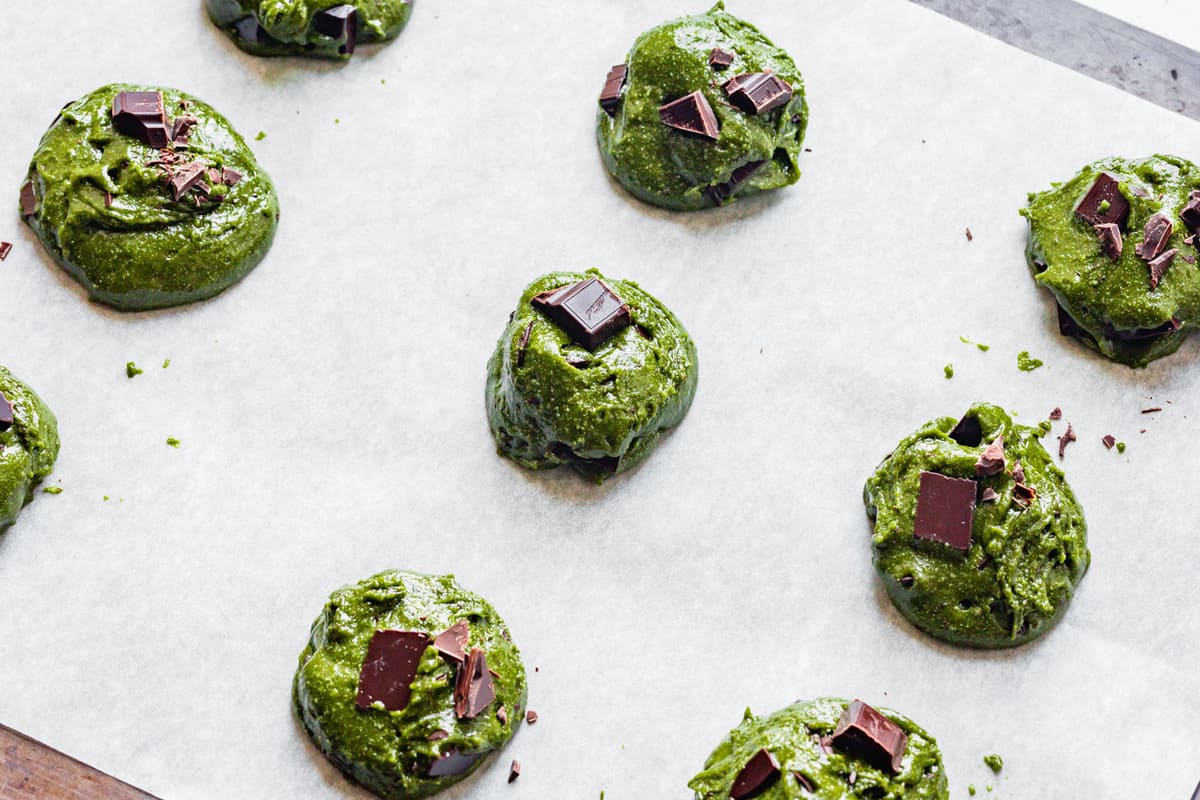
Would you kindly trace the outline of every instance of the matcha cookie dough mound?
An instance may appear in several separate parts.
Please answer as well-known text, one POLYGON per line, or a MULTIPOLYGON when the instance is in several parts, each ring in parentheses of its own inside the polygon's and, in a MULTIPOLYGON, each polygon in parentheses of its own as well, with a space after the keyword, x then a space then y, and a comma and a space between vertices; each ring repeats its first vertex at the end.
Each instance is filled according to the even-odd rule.
POLYGON ((797 161, 809 117, 802 78, 793 60, 752 25, 726 12, 721 1, 708 13, 670 21, 639 36, 625 62, 612 68, 600 97, 597 118, 599 147, 607 168, 628 191, 647 202, 670 209, 698 209, 721 204, 733 198, 789 185, 800 177, 797 161))
POLYGON ((1036 281, 1052 291, 1058 304, 1060 330, 1115 360, 1136 367, 1175 351, 1189 334, 1200 326, 1200 269, 1197 265, 1197 232, 1200 228, 1200 168, 1180 158, 1158 155, 1139 161, 1108 157, 1084 168, 1077 176, 1044 192, 1029 194, 1029 206, 1020 212, 1031 224, 1026 255, 1036 281))
POLYGON ((0 532, 13 524, 23 507, 31 501, 35 487, 51 472, 59 451, 59 438, 55 416, 33 390, 15 377, 5 368, 0 365, 0 532))
POLYGON ((985 648, 1013 647, 1032 640, 1048 631, 1061 618, 1090 561, 1083 513, 1062 474, 1040 443, 1050 425, 1033 428, 1016 424, 1000 407, 978 402, 960 419, 945 417, 928 423, 899 443, 867 482, 864 493, 868 516, 874 521, 873 561, 896 608, 921 630, 952 644, 985 648))
POLYGON ((395 38, 406 25, 413 9, 409 0, 358 0, 349 4, 335 0, 204 0, 211 19, 229 35, 241 49, 256 55, 267 56, 298 55, 339 59, 350 58, 358 43, 382 42, 395 38))
POLYGON ((948 800, 948 786, 937 741, 908 718, 887 709, 877 710, 857 699, 851 703, 831 697, 797 703, 765 717, 754 717, 748 709, 742 721, 708 758, 702 771, 689 784, 697 800, 739 800, 750 797, 772 800, 819 798, 825 800, 948 800))
POLYGON ((458 782, 478 768, 487 755, 503 748, 521 724, 526 707, 526 678, 520 655, 499 615, 483 598, 460 587, 451 576, 431 576, 403 571, 387 571, 334 592, 312 627, 308 645, 301 654, 293 688, 295 706, 303 724, 321 751, 352 780, 389 800, 427 797, 458 782))
POLYGON ((124 310, 140 310, 177 305, 211 297, 246 275, 265 255, 273 239, 279 211, 274 187, 244 142, 223 117, 208 105, 180 91, 110 84, 65 107, 42 138, 20 193, 21 213, 56 261, 88 290, 93 300, 124 310))
POLYGON ((698 373, 696 348, 682 325, 668 309, 633 282, 606 279, 593 269, 585 273, 552 273, 527 286, 489 362, 485 396, 489 422, 500 452, 528 468, 547 468, 567 464, 598 481, 633 467, 651 452, 661 432, 679 423, 689 410, 696 389, 698 373))

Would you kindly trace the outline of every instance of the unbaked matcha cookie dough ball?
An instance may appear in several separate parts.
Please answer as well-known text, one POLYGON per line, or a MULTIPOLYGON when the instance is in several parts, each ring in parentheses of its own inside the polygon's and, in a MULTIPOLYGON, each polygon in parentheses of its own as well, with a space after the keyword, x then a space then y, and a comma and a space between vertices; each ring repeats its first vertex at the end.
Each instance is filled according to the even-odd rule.
POLYGON ((748 709, 744 718, 708 758, 701 773, 688 783, 697 800, 740 800, 754 797, 763 800, 786 800, 815 798, 830 800, 948 800, 947 780, 936 740, 915 723, 894 711, 873 708, 859 700, 851 702, 830 697, 794 704, 765 717, 755 717, 748 709))
POLYGON ((1158 154, 1142 160, 1108 158, 1089 165, 1071 180, 1029 197, 1029 206, 1020 212, 1030 221, 1027 258, 1037 282, 1051 290, 1057 300, 1060 330, 1116 361, 1137 367, 1175 351, 1190 333, 1200 327, 1200 269, 1197 265, 1197 233, 1200 229, 1200 171, 1191 161, 1158 154))
POLYGON ((36 393, 10 373, 6 368, 0 366, 0 533, 13 524, 23 507, 32 500, 34 488, 51 472, 59 451, 59 438, 55 416, 36 393))
POLYGON ((1002 408, 978 402, 961 418, 945 417, 929 422, 900 442, 867 482, 864 493, 868 516, 874 521, 873 562, 895 607, 918 628, 951 644, 985 648, 1003 648, 1021 645, 1046 633, 1061 617, 1090 563, 1084 515, 1064 477, 1040 443, 1050 424, 1032 427, 1017 424, 1002 408))
POLYGON ((600 97, 597 118, 599 148, 607 168, 626 189, 646 202, 672 209, 698 209, 718 205, 737 197, 790 185, 801 176, 797 161, 809 117, 802 78, 792 59, 752 25, 726 12, 720 1, 708 13, 672 20, 639 36, 623 64, 612 67, 600 97))
POLYGON ((339 59, 350 58, 358 43, 371 43, 391 40, 399 34, 411 15, 412 6, 410 0, 357 0, 349 4, 332 0, 204 0, 209 15, 243 50, 261 56, 298 55, 339 59))
POLYGON ((582 274, 563 272, 542 276, 526 288, 488 364, 486 403, 490 426, 500 452, 527 467, 537 469, 569 464, 581 473, 598 481, 632 468, 652 451, 661 432, 678 424, 688 412, 696 390, 698 371, 696 347, 680 322, 666 307, 631 281, 605 279, 597 270, 582 274))
POLYGON ((526 677, 520 655, 502 619, 486 600, 460 586, 452 576, 433 576, 404 571, 388 571, 335 591, 312 626, 309 642, 301 654, 293 688, 295 706, 302 723, 320 750, 351 779, 388 800, 428 797, 456 783, 477 769, 488 755, 503 748, 521 724, 526 707, 526 677))
POLYGON ((219 113, 198 99, 176 90, 113 84, 66 105, 44 136, 34 155, 19 197, 22 215, 57 262, 89 291, 92 299, 122 310, 141 310, 177 305, 211 297, 242 278, 265 256, 275 233, 279 210, 274 187, 242 139, 219 113))

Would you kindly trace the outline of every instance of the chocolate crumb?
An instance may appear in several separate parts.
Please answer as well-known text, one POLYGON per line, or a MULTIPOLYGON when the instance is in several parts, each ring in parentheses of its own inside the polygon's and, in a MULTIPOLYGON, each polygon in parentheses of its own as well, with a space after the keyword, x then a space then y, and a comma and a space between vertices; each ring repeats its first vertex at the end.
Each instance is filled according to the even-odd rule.
POLYGON ((999 495, 992 487, 986 487, 983 491, 980 500, 983 503, 994 502, 999 499, 999 495))
POLYGON ((511 764, 507 782, 511 784, 520 776, 521 770, 520 762, 514 759, 511 764))
POLYGON ((968 226, 965 230, 965 235, 968 242, 973 241, 973 234, 970 228, 968 226))
POLYGON ((221 181, 227 186, 231 187, 237 184, 243 177, 241 173, 229 167, 225 167, 222 171, 221 176, 221 181))
POLYGON ((532 710, 528 710, 526 716, 526 720, 529 725, 535 724, 539 718, 538 712, 532 710))
POLYGON ((5 260, 11 251, 13 245, 8 242, 0 241, 0 261, 5 260))
POLYGON ((1036 497, 1036 490, 1032 487, 1021 484, 1015 484, 1012 491, 1014 499, 1023 505, 1027 505, 1036 497))
POLYGON ((1012 474, 1015 482, 1019 484, 1023 484, 1025 480, 1025 473, 1022 465, 1017 461, 1012 470, 1012 474))
POLYGON ((1003 435, 998 435, 994 441, 985 449, 978 459, 975 465, 976 476, 981 478, 998 474, 1004 470, 1005 462, 1004 440, 1003 435))
POLYGON ((804 790, 810 793, 816 793, 816 788, 812 782, 806 776, 799 772, 794 771, 793 775, 796 780, 804 790))
POLYGON ((1142 414, 1146 414, 1159 412, 1163 410, 1163 407, 1153 407, 1149 408, 1143 409, 1141 411, 1142 414))
POLYGON ((1063 415, 1060 407, 1055 407, 1050 413, 1048 418, 1053 421, 1056 421, 1061 419, 1063 415))
POLYGON ((1062 436, 1058 437, 1059 445, 1058 450, 1060 459, 1064 457, 1066 447, 1071 441, 1076 441, 1077 437, 1073 430, 1070 422, 1068 422, 1066 431, 1062 436))
POLYGON ((508 721, 508 716, 506 708, 502 706, 496 711, 496 716, 499 722, 503 725, 507 725, 508 721))
POLYGON ((915 584, 915 580, 914 576, 910 575, 905 575, 898 579, 898 583, 905 588, 911 588, 915 584))
POLYGON ((1110 434, 1106 434, 1101 440, 1104 445, 1107 449, 1112 449, 1116 443, 1116 439, 1110 434))

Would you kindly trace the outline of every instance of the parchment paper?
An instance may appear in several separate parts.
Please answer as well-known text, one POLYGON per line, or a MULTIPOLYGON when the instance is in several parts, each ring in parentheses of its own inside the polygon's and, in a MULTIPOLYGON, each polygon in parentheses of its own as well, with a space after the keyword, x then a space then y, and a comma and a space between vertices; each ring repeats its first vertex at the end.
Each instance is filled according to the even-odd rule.
POLYGON ((1108 363, 1057 334, 1051 298, 1033 285, 1022 259, 1024 197, 1105 154, 1199 156, 1195 123, 1008 47, 901 0, 736 0, 730 6, 790 50, 806 76, 813 116, 799 185, 704 214, 663 213, 630 199, 606 176, 593 143, 593 111, 605 74, 643 29, 705 5, 652 0, 599 3, 420 2, 401 40, 338 65, 247 57, 227 41, 192 0, 61 1, 6 6, 0 184, 9 193, 0 236, 17 244, 2 266, 1 361, 36 388, 59 415, 64 448, 52 480, 64 493, 38 496, 0 544, 0 720, 165 798, 361 798, 309 744, 290 712, 290 682, 311 622, 332 589, 391 566, 456 574, 504 614, 529 666, 531 706, 542 719, 448 798, 688 798, 687 781, 748 706, 764 714, 797 699, 837 694, 903 710, 939 738, 956 798, 972 783, 998 798, 1186 798, 1200 776, 1195 507, 1199 338, 1144 371, 1108 363), (273 252, 246 280, 215 300, 168 312, 121 315, 90 304, 17 219, 17 191, 40 135, 62 103, 117 79, 180 86, 215 104, 247 137, 279 188, 284 213, 273 252), (949 649, 914 631, 892 608, 875 582, 860 488, 880 458, 922 421, 963 411, 976 398, 1003 404, 1032 425, 1059 405, 1079 435, 1062 464, 1089 517, 1093 566, 1063 623, 1041 642, 1004 654, 949 649), (532 474, 496 456, 483 413, 484 364, 523 285, 546 270, 593 267, 639 281, 680 315, 700 347, 701 386, 690 416, 643 467, 598 489, 567 472, 532 474), (1016 370, 1020 349, 1047 362, 1033 374, 1016 370), (1099 443, 1108 432, 1129 444, 1123 456, 1099 443), (1006 759, 998 778, 980 760, 995 751, 1006 759), (518 783, 505 786, 510 758, 524 764, 518 783), (127 360, 147 370, 129 381, 127 360))

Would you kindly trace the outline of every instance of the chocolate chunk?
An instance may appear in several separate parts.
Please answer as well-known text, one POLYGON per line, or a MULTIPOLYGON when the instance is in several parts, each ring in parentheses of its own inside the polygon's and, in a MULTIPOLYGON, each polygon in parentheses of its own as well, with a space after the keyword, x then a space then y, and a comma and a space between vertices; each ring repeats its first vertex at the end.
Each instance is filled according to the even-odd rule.
POLYGON ((718 122, 710 104, 700 90, 658 107, 662 124, 686 133, 697 135, 713 141, 717 140, 719 133, 718 122))
POLYGON ((1130 204, 1121 193, 1117 179, 1106 173, 1100 173, 1093 185, 1075 210, 1075 214, 1091 225, 1114 223, 1124 230, 1130 210, 1130 204))
POLYGON ((495 700, 495 693, 492 675, 488 670, 484 651, 479 648, 473 648, 459 672, 454 691, 455 713, 461 719, 474 719, 495 700))
POLYGON ((730 197, 741 183, 748 179, 752 175, 766 162, 762 160, 748 162, 738 167, 732 171, 730 179, 726 182, 709 186, 706 191, 719 205, 730 197))
POLYGON ((1180 217, 1187 229, 1194 233, 1200 232, 1200 191, 1193 191, 1189 200, 1180 211, 1180 217))
POLYGON ((531 725, 534 724, 538 721, 539 717, 536 711, 529 710, 526 715, 526 719, 527 723, 531 725))
POLYGON ((856 699, 844 711, 832 737, 832 746, 853 757, 860 758, 878 769, 898 774, 906 750, 908 737, 898 725, 868 705, 856 699))
POLYGON ((1145 261, 1149 262, 1157 258, 1166 248, 1173 230, 1173 223, 1166 215, 1159 213, 1151 217, 1145 224, 1143 242, 1135 246, 1135 253, 1145 261))
POLYGON ((1156 289, 1159 284, 1179 252, 1173 248, 1168 250, 1152 260, 1148 262, 1148 266, 1150 274, 1150 286, 1151 290, 1156 289))
POLYGON ((733 77, 723 85, 731 102, 749 114, 760 115, 787 104, 793 95, 793 89, 787 82, 770 72, 746 73, 733 77))
POLYGON ((716 47, 710 51, 708 62, 711 67, 718 70, 723 70, 729 67, 733 62, 735 57, 735 53, 716 47))
POLYGON ((427 773, 429 777, 442 777, 462 775, 471 769, 477 761, 481 758, 482 754, 467 754, 461 753, 456 750, 452 750, 441 756, 431 764, 427 773))
POLYGON ((745 765, 737 775, 730 790, 729 797, 733 800, 740 800, 756 797, 763 793, 778 781, 780 777, 780 766, 775 756, 765 748, 759 750, 745 765))
POLYGON ((600 107, 613 118, 621 102, 621 94, 626 82, 628 67, 624 63, 612 67, 608 73, 599 101, 600 107))
POLYGON ((8 242, 0 241, 0 261, 5 260, 11 251, 13 245, 8 242))
POLYGON ((976 475, 981 478, 998 474, 1004 470, 1005 466, 1004 440, 1002 435, 998 435, 994 441, 988 446, 980 456, 975 465, 976 475))
POLYGON ((4 394, 0 391, 0 430, 6 430, 10 428, 14 421, 12 404, 4 394))
POLYGON ((1023 484, 1026 478, 1023 466, 1020 462, 1016 462, 1012 470, 1012 475, 1016 483, 1023 484))
POLYGON ((178 201, 206 177, 206 167, 198 162, 192 162, 184 165, 171 175, 169 183, 173 193, 174 200, 178 201))
POLYGON ((816 788, 812 781, 800 772, 794 772, 792 774, 801 787, 806 791, 810 793, 816 793, 816 788))
POLYGON ((986 487, 983 491, 980 497, 980 502, 985 503, 998 501, 999 495, 992 487, 986 487))
POLYGON ((1049 419, 1053 421, 1061 420, 1063 414, 1061 408, 1057 407, 1051 411, 1049 415, 1049 419))
POLYGON ((1106 449, 1112 449, 1116 443, 1116 439, 1110 434, 1106 434, 1101 440, 1106 449))
POLYGON ((949 434, 950 438, 965 447, 976 447, 981 444, 983 435, 981 425, 977 417, 968 415, 961 418, 949 434))
POLYGON ((532 299, 531 304, 555 322, 573 341, 589 350, 593 350, 608 339, 631 324, 631 316, 628 306, 607 286, 597 278, 590 278, 572 285, 540 294, 532 299))
POLYGON ((1060 459, 1064 457, 1066 446, 1071 442, 1077 440, 1077 437, 1069 421, 1064 434, 1058 437, 1059 446, 1058 451, 1060 459))
POLYGON ((1012 491, 1014 499, 1023 505, 1027 505, 1036 497, 1036 490, 1032 487, 1019 483, 1014 486, 1012 491))
POLYGON ((914 527, 914 535, 918 538, 938 542, 962 551, 969 550, 977 489, 975 480, 953 478, 933 472, 921 471, 914 527))
POLYGON ((1101 250, 1107 257, 1113 260, 1118 260, 1123 253, 1123 241, 1119 227, 1114 223, 1102 223, 1094 227, 1100 244, 1101 250))
POLYGON ((389 711, 403 710, 408 705, 411 695, 411 685, 416 676, 421 659, 430 642, 428 634, 422 632, 389 630, 376 630, 370 642, 360 672, 356 705, 360 708, 370 708, 376 701, 389 711))
POLYGON ((351 4, 342 4, 314 14, 312 21, 313 29, 321 34, 342 42, 338 52, 345 55, 351 54, 355 51, 357 33, 358 15, 356 7, 351 4))
POLYGON ((241 173, 229 167, 225 167, 222 171, 221 176, 221 182, 230 187, 236 185, 243 177, 241 173))
POLYGON ((436 636, 434 640, 434 645, 442 656, 458 664, 462 664, 467 658, 466 649, 469 637, 469 622, 461 619, 445 631, 436 636))
POLYGON ((131 92, 121 91, 114 97, 111 115, 114 126, 120 133, 133 137, 154 148, 166 148, 169 138, 162 91, 140 92, 131 92))
POLYGON ((510 765, 510 770, 507 782, 511 784, 520 776, 521 770, 521 765, 515 758, 510 765))
POLYGON ((255 15, 252 15, 238 20, 235 24, 235 29, 239 37, 244 41, 250 44, 265 44, 271 41, 271 37, 261 25, 255 15))
POLYGON ((21 187, 20 198, 21 213, 23 217, 28 217, 34 215, 38 209, 38 201, 33 183, 30 179, 21 187))
POLYGON ((193 114, 183 114, 175 118, 172 128, 171 138, 174 142, 179 143, 186 142, 190 134, 191 129, 198 124, 198 120, 193 114))

